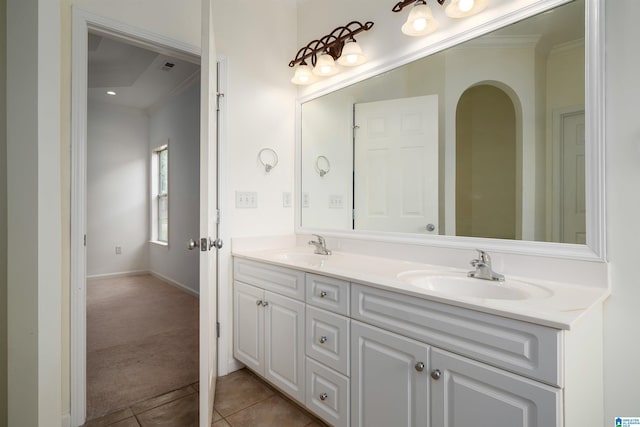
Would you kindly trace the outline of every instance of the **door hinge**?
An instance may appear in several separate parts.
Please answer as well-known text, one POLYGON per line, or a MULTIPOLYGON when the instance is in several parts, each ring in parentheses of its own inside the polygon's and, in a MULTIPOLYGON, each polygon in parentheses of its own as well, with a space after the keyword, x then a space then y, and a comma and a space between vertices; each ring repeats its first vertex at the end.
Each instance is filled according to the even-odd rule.
POLYGON ((216 324, 217 338, 220 338, 220 322, 217 322, 216 324))
POLYGON ((225 94, 220 92, 217 92, 216 95, 216 111, 220 111, 220 99, 225 96, 225 94))
POLYGON ((84 245, 86 248, 87 244, 87 236, 88 235, 84 234, 84 240, 83 238, 84 242, 84 245))
POLYGON ((356 216, 356 214, 355 209, 352 209, 352 220, 355 220, 356 216))
POLYGON ((220 224, 221 220, 221 213, 219 209, 217 209, 216 212, 216 224, 220 224))

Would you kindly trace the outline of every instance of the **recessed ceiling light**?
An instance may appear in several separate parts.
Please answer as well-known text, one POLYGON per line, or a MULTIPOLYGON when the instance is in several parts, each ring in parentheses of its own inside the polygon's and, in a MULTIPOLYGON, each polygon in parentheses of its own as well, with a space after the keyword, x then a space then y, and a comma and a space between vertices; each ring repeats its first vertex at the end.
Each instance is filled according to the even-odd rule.
POLYGON ((114 96, 116 95, 116 92, 114 91, 107 91, 107 93, 106 91, 107 95, 114 96))

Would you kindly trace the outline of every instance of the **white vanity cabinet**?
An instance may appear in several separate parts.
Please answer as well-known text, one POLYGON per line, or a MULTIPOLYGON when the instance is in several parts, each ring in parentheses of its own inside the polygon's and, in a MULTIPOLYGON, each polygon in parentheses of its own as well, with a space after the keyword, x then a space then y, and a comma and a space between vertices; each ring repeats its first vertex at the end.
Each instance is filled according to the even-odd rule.
POLYGON ((554 329, 470 311, 364 286, 352 284, 352 317, 379 326, 375 327, 352 320, 352 426, 374 426, 491 427, 543 427, 562 426, 561 351, 560 331, 554 329), (528 374, 529 378, 506 370, 506 368, 528 374), (542 383, 548 380, 552 385, 542 383))
POLYGON ((305 314, 304 293, 304 272, 243 260, 235 260, 234 268, 234 357, 292 397, 301 403, 305 403, 305 314), (285 292, 294 297, 302 294, 301 301, 280 293, 285 292))
POLYGON ((234 354, 237 359, 300 402, 333 427, 581 427, 602 419, 603 379, 602 356, 602 305, 596 305, 571 324, 571 329, 562 329, 436 301, 409 295, 386 288, 361 284, 236 257, 234 264, 234 354))

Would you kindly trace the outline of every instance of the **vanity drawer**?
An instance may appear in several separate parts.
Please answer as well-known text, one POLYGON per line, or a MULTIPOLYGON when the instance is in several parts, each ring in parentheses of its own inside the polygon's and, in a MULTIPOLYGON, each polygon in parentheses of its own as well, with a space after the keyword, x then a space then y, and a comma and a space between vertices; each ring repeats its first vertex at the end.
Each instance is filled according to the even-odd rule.
POLYGON ((236 258, 234 261, 234 279, 238 281, 252 285, 303 301, 305 298, 305 274, 304 272, 259 262, 236 258))
POLYGON ((347 316, 349 315, 350 283, 342 280, 326 277, 319 275, 307 273, 306 278, 307 293, 306 300, 307 303, 333 312, 347 316))
POLYGON ((307 355, 345 375, 349 376, 349 335, 350 331, 349 324, 350 320, 345 317, 307 305, 306 310, 306 353, 307 355))
POLYGON ((563 387, 563 345, 562 334, 560 330, 448 305, 356 284, 351 284, 351 317, 362 321, 479 361, 559 387, 563 387))
POLYGON ((338 373, 307 357, 306 362, 306 407, 319 416, 331 425, 337 427, 345 427, 349 425, 349 400, 350 390, 349 379, 338 373))

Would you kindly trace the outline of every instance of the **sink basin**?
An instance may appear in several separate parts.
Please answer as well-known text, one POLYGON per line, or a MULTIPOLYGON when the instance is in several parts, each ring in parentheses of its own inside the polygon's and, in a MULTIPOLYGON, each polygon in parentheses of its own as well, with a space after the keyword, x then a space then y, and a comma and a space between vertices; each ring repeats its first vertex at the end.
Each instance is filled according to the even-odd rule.
POLYGON ((551 291, 543 287, 515 280, 507 280, 503 283, 471 278, 461 273, 453 274, 435 274, 422 271, 411 271, 398 274, 398 278, 415 287, 451 296, 506 300, 512 300, 537 299, 551 296, 551 291))
POLYGON ((319 267, 323 266, 326 261, 329 257, 334 255, 321 255, 312 253, 304 252, 281 252, 273 255, 274 259, 281 261, 290 262, 296 264, 305 265, 315 267, 319 267))

